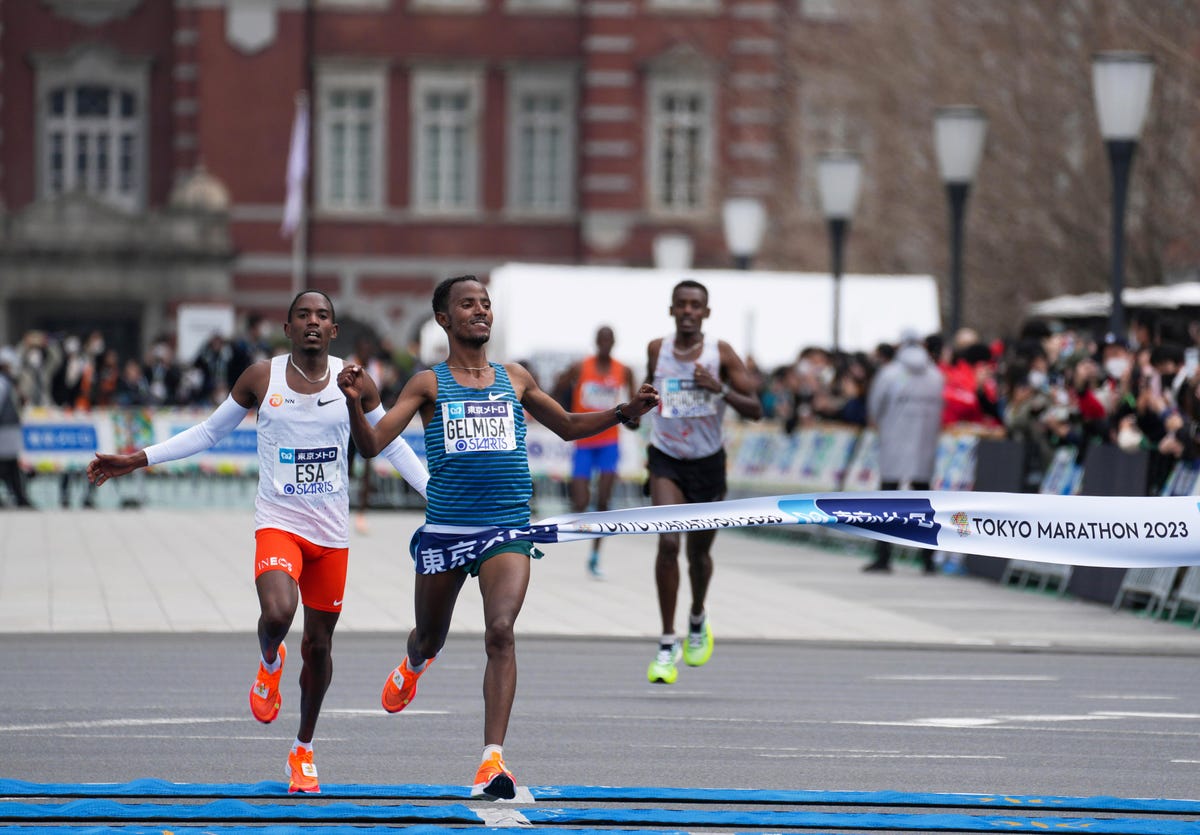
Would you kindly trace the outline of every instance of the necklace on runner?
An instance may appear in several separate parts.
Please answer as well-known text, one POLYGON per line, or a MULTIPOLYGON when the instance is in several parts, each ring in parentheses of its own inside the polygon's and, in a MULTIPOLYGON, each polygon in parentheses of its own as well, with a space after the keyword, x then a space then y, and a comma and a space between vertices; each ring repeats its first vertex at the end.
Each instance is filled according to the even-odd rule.
POLYGON ((471 367, 451 365, 447 364, 448 368, 456 370, 463 370, 473 372, 480 372, 492 369, 490 365, 481 367, 471 367))
POLYGON ((325 373, 316 379, 311 378, 306 375, 294 361, 293 357, 289 353, 289 362, 294 369, 308 382, 314 384, 323 382, 328 379, 330 372, 330 368, 327 361, 327 367, 325 373))
POLYGON ((703 347, 703 340, 689 348, 681 350, 676 345, 672 344, 673 350, 678 357, 680 355, 687 356, 695 352, 699 349, 703 347))

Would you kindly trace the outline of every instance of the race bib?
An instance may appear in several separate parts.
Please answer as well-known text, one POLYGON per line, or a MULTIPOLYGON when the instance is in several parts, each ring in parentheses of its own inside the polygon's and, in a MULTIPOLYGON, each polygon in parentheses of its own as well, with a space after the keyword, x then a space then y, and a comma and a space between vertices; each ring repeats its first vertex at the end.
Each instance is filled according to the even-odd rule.
POLYGON ((620 390, 615 387, 605 385, 598 381, 588 381, 581 384, 580 389, 580 403, 584 410, 591 411, 603 411, 615 407, 619 401, 620 390))
POLYGON ((693 379, 666 378, 660 393, 661 404, 660 415, 665 418, 692 418, 713 416, 717 414, 719 393, 697 386, 693 379))
POLYGON ((467 452, 513 451, 517 449, 513 404, 509 399, 498 400, 464 401, 444 402, 442 406, 444 450, 448 455, 467 452))
POLYGON ((274 468, 274 482, 277 492, 284 495, 310 495, 335 493, 341 489, 341 469, 339 461, 340 450, 336 447, 309 448, 305 449, 280 447, 277 452, 274 468))

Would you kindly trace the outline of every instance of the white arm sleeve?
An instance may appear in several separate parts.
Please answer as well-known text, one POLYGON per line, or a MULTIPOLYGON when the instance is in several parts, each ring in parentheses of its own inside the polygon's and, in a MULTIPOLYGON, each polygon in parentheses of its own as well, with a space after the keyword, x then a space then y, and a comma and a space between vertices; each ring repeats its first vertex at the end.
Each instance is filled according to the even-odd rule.
MULTIPOLYGON (((400 434, 381 451, 380 455, 387 459, 412 488, 425 497, 427 484, 429 477, 427 470, 419 458, 400 434)), ((387 412, 381 404, 365 415, 371 425, 375 426, 387 412)))
POLYGON ((145 447, 147 462, 150 466, 168 461, 182 459, 210 448, 237 428, 250 410, 238 404, 231 396, 226 398, 206 420, 176 435, 161 443, 145 447))

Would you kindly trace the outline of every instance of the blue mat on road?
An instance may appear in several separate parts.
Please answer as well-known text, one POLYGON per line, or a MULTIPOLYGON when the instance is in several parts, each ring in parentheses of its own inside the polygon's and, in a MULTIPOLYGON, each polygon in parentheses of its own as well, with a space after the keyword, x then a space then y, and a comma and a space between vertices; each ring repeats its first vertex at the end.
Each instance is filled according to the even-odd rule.
MULTIPOLYGON (((489 827, 455 827, 451 830, 445 827, 427 825, 407 826, 402 828, 390 826, 333 826, 320 827, 320 835, 394 835, 401 830, 407 835, 446 835, 451 832, 455 835, 495 835, 496 829, 489 827)), ((162 827, 120 826, 20 826, 4 827, 5 835, 164 835, 162 827)), ((172 831, 178 833, 196 833, 200 835, 296 835, 296 826, 232 826, 176 827, 172 831)), ((646 835, 645 830, 633 830, 539 827, 537 835, 646 835)), ((652 835, 695 835, 685 831, 657 830, 652 835)))
POLYGON ((11 823, 110 823, 124 821, 140 823, 291 823, 308 825, 366 823, 458 825, 513 828, 544 824, 554 827, 687 827, 741 828, 777 832, 785 829, 872 830, 927 832, 969 832, 1076 830, 1102 835, 1200 835, 1200 823, 1189 820, 1103 818, 1075 818, 1050 815, 1035 817, 1012 815, 934 813, 914 814, 711 809, 700 807, 681 809, 545 809, 535 806, 509 810, 510 819, 504 822, 488 821, 482 809, 458 804, 435 806, 333 803, 250 803, 239 800, 221 800, 198 804, 121 803, 113 800, 87 799, 62 803, 0 802, 0 821, 11 823))
MULTIPOLYGON (((527 787, 536 801, 745 805, 812 805, 846 807, 921 807, 1027 811, 1133 813, 1200 815, 1200 800, 1181 799, 1124 798, 1103 796, 1006 795, 981 793, 947 793, 778 790, 563 785, 527 787)), ((0 778, 0 798, 63 797, 92 798, 255 798, 288 796, 286 783, 269 781, 250 784, 177 783, 155 779, 143 779, 122 783, 39 783, 0 778)), ((399 800, 470 800, 470 789, 465 786, 408 784, 397 785, 323 785, 320 798, 399 800)))

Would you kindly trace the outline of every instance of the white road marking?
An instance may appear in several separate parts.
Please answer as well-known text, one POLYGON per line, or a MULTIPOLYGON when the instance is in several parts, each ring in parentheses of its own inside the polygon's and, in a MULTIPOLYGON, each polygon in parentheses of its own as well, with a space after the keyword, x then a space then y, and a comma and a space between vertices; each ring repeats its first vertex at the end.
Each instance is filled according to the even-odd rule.
POLYGON ((835 720, 832 724, 872 726, 904 727, 978 728, 993 727, 1018 722, 1030 723, 1049 722, 1077 722, 1109 719, 1114 717, 1092 714, 1078 714, 1074 715, 1007 715, 984 717, 928 717, 905 720, 835 720))
POLYGON ((763 758, 774 759, 878 759, 931 760, 1002 760, 1007 758, 999 755, 965 755, 943 754, 910 754, 886 752, 853 754, 849 755, 842 753, 817 753, 787 753, 761 754, 763 758))
MULTIPOLYGON (((360 716, 375 717, 392 716, 379 707, 371 709, 355 709, 351 708, 341 709, 323 709, 322 715, 360 716)), ((403 711, 403 715, 449 715, 451 711, 443 710, 416 709, 408 708, 403 711)))
POLYGON ((889 681, 961 681, 992 682, 1004 681, 1021 682, 1046 682, 1059 681, 1059 677, 1042 675, 970 675, 966 674, 958 675, 945 675, 897 674, 895 675, 886 675, 870 676, 868 680, 889 681))
POLYGON ((1190 713, 1148 712, 1122 711, 1096 711, 1097 715, 1107 717, 1169 719, 1194 720, 1200 720, 1200 714, 1190 713))
MULTIPOLYGON (((0 725, 0 733, 15 733, 37 731, 97 730, 109 728, 198 725, 243 722, 250 718, 245 715, 219 717, 174 717, 116 718, 92 720, 68 720, 56 722, 4 725, 0 725)), ((327 715, 334 714, 347 716, 388 717, 381 709, 372 710, 358 709, 330 709, 323 712, 327 715)), ((450 711, 421 710, 405 711, 408 715, 445 715, 450 711)))
POLYGON ((211 724, 244 721, 247 717, 239 716, 237 717, 187 717, 165 718, 129 718, 94 720, 83 720, 0 726, 0 733, 51 730, 97 729, 127 727, 164 726, 211 724))
POLYGON ((481 801, 487 805, 471 806, 472 810, 481 817, 487 826, 533 826, 518 810, 502 808, 507 804, 530 804, 537 803, 528 787, 517 785, 515 789, 515 796, 510 799, 478 797, 472 800, 481 801))

